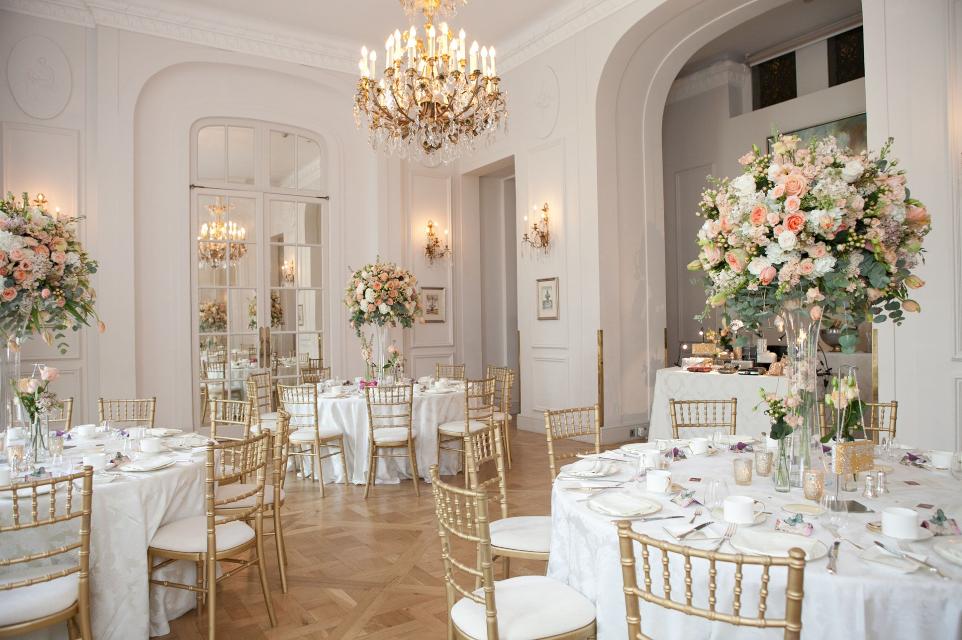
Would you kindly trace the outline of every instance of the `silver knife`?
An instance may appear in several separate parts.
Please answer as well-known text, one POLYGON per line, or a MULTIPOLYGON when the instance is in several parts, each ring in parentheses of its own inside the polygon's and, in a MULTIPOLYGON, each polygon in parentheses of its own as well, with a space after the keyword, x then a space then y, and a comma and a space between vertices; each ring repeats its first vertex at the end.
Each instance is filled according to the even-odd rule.
POLYGON ((947 579, 947 576, 942 573, 937 567, 923 560, 919 560, 904 553, 898 550, 890 548, 877 540, 873 542, 875 544, 890 554, 898 558, 908 560, 916 563, 933 571, 943 579, 947 579))
POLYGON ((682 518, 686 516, 680 515, 674 515, 672 516, 661 516, 646 518, 641 519, 642 522, 650 522, 654 521, 671 519, 682 518))
POLYGON ((835 575, 837 574, 837 562, 839 550, 841 542, 840 540, 835 540, 830 551, 827 570, 830 574, 835 575))
POLYGON ((682 540, 693 533, 702 529, 712 524, 712 521, 706 521, 706 522, 696 526, 689 530, 675 537, 678 540, 682 540))

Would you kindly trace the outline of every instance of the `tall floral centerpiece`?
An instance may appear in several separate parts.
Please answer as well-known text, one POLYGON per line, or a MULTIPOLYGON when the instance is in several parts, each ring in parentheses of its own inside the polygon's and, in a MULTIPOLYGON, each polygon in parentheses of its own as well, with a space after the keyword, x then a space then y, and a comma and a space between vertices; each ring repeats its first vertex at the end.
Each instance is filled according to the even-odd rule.
POLYGON ((918 312, 921 306, 909 295, 925 283, 912 272, 922 260, 924 236, 930 231, 931 219, 923 204, 909 195, 905 174, 889 156, 893 140, 889 139, 879 152, 853 153, 830 136, 802 145, 798 136, 778 136, 771 153, 761 153, 757 147, 739 159, 745 171, 735 179, 711 180, 711 186, 703 192, 698 214, 706 220, 698 232, 699 256, 688 268, 705 272, 708 310, 718 306, 756 332, 770 321, 787 332, 789 352, 790 398, 795 406, 786 420, 794 438, 793 485, 800 481, 801 470, 810 466, 819 409, 816 384, 817 346, 820 323, 824 317, 841 327, 840 344, 845 352, 855 351, 858 325, 865 321, 902 323, 905 312, 918 312))
POLYGON ((6 424, 25 422, 17 385, 20 380, 20 348, 24 340, 33 335, 39 335, 47 344, 55 345, 62 353, 66 352, 65 332, 69 329, 75 331, 96 321, 101 332, 106 328, 94 310, 95 293, 90 280, 98 265, 85 251, 77 235, 77 218, 49 213, 42 193, 31 199, 26 192, 18 199, 9 192, 5 200, 0 200, 0 276, 2 283, 0 294, 0 334, 6 346, 0 353, 3 357, 0 367, 0 399, 6 424))
POLYGON ((402 326, 409 329, 423 313, 416 276, 393 263, 383 262, 379 259, 375 262, 367 265, 353 272, 346 287, 344 302, 349 311, 349 321, 362 343, 362 357, 372 364, 377 380, 384 375, 388 360, 388 327, 402 326), (363 328, 369 325, 373 328, 373 335, 370 340, 363 335, 363 328))

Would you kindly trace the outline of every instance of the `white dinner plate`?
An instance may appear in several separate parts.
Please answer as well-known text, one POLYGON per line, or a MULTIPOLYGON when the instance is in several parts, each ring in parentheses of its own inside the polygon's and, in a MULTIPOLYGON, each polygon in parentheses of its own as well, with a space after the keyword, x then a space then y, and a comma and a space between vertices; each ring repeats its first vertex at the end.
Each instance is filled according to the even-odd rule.
POLYGON ((169 437, 183 433, 183 429, 171 428, 161 428, 154 427, 146 429, 146 434, 151 437, 169 437))
POLYGON ((587 506, 594 511, 607 516, 618 517, 638 517, 652 514, 661 510, 662 506, 659 502, 638 496, 619 491, 606 491, 598 494, 587 501, 587 506))
POLYGON ((599 478, 614 475, 619 471, 616 465, 609 462, 594 459, 586 459, 564 466, 561 472, 561 475, 578 478, 599 478))
POLYGON ((730 540, 731 546, 738 551, 745 553, 778 557, 787 557, 789 548, 797 547, 806 552, 806 561, 812 561, 825 557, 828 553, 828 548, 826 544, 819 540, 794 534, 776 531, 746 530, 738 529, 730 540))
POLYGON ((874 545, 858 553, 859 557, 863 560, 885 566, 901 573, 911 573, 919 569, 921 565, 919 563, 912 560, 897 557, 881 549, 874 545))
POLYGON ((176 461, 175 457, 163 455, 164 456, 155 456, 145 457, 138 460, 125 463, 119 467, 119 470, 126 472, 148 472, 163 469, 173 465, 176 461))
POLYGON ((962 565, 962 536, 953 536, 942 538, 933 544, 933 548, 936 553, 944 559, 957 565, 962 565))
POLYGON ((653 442, 643 442, 639 443, 628 443, 621 446, 620 450, 627 453, 636 454, 641 451, 646 450, 653 450, 657 449, 657 443, 653 442))

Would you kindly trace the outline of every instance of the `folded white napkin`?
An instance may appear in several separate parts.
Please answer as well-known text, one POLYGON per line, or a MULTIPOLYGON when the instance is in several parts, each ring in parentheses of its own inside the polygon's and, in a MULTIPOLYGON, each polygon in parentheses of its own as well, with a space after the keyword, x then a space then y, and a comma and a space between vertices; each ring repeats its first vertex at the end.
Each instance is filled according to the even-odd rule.
POLYGON ((589 502, 592 509, 604 514, 612 516, 627 517, 643 515, 657 511, 657 503, 630 495, 619 491, 609 491, 600 494, 589 502))
POLYGON ((783 557, 788 557, 788 551, 792 548, 801 548, 809 558, 813 556, 818 544, 817 540, 783 532, 754 530, 748 529, 739 529, 731 539, 731 545, 742 552, 783 557))
POLYGON ((597 459, 583 459, 566 466, 562 469, 562 474, 567 475, 586 478, 591 477, 602 477, 610 475, 615 472, 614 465, 609 462, 597 459))

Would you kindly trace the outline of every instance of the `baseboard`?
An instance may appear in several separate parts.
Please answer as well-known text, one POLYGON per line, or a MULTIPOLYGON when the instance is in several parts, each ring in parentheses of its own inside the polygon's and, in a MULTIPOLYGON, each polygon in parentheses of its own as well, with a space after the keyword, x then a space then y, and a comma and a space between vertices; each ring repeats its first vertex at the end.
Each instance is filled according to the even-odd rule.
MULTIPOLYGON (((601 434, 602 444, 608 445, 646 437, 648 430, 648 424, 626 424, 622 425, 604 425, 601 434), (632 431, 640 435, 631 436, 632 431)), ((543 417, 534 417, 518 415, 515 418, 518 429, 543 434, 545 429, 543 417)))

